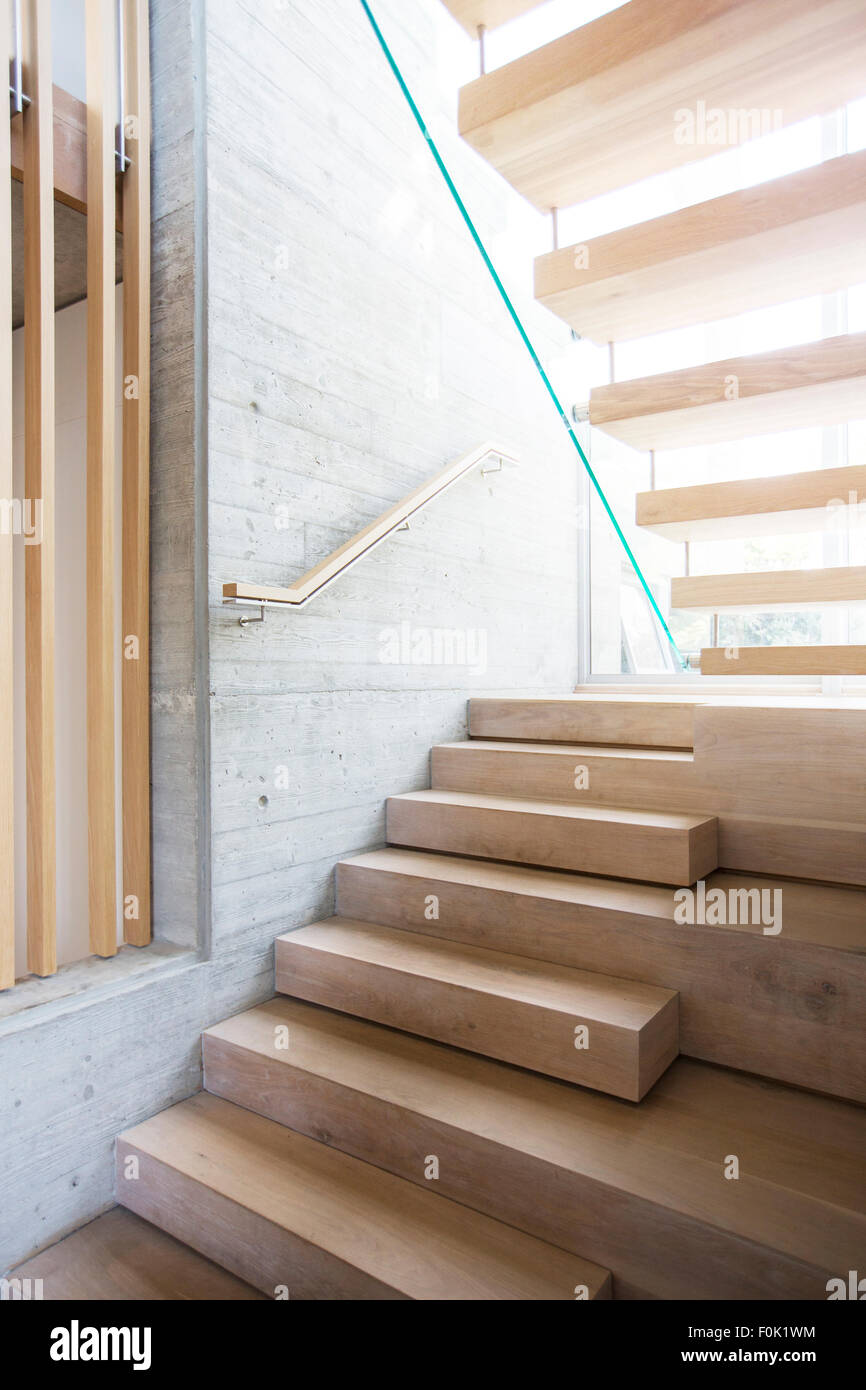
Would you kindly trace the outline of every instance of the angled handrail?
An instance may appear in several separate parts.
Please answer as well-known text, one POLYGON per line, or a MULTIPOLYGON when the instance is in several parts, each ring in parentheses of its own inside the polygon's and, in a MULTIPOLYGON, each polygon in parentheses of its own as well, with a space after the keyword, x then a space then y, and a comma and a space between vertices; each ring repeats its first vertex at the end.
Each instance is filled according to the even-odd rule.
POLYGON ((223 584, 223 597, 225 602, 300 607, 318 594, 436 498, 477 467, 492 458, 515 463, 519 460, 513 452, 489 440, 446 467, 433 478, 413 491, 306 573, 290 587, 277 587, 234 581, 223 584))

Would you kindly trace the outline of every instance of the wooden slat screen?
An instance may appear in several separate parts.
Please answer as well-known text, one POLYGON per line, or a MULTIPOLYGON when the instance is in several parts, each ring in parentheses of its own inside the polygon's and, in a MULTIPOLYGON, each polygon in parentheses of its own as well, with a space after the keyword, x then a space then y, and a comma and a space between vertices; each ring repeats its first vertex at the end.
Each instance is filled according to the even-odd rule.
POLYGON ((147 0, 124 0, 124 22, 126 89, 126 148, 130 163, 123 180, 124 265, 123 316, 123 523, 122 546, 123 584, 123 688, 122 738, 123 760, 123 866, 124 940, 131 945, 144 946, 151 938, 150 709, 149 650, 149 561, 150 233, 150 98, 147 0))
POLYGON ((50 7, 39 0, 23 0, 23 83, 30 100, 23 113, 25 274, 25 498, 41 508, 41 544, 26 546, 25 561, 26 765, 27 798, 27 970, 41 976, 56 970, 55 650, 55 528, 54 253, 53 130, 50 7))
MULTIPOLYGON (((14 771, 14 697, 13 528, 11 523, 0 532, 0 990, 15 984, 14 771)), ((12 273, 11 180, 3 185, 0 197, 0 503, 12 507, 15 495, 12 448, 12 273)), ((0 0, 0 58, 6 71, 11 57, 11 17, 9 0, 0 0)), ((0 119, 0 170, 11 160, 9 125, 0 119)))

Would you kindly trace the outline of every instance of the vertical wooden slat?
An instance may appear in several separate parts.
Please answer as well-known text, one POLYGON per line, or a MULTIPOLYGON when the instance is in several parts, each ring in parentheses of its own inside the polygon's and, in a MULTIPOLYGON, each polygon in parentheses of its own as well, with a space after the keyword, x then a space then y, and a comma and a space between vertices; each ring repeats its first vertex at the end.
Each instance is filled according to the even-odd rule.
POLYGON ((151 940, 150 709, 149 644, 149 543, 150 255, 150 100, 148 16, 146 0, 124 0, 125 73, 126 77, 127 153, 131 162, 123 178, 124 269, 123 292, 123 360, 124 390, 123 413, 123 627, 124 641, 122 718, 124 939, 140 947, 151 940))
MULTIPOLYGON (((13 554, 12 526, 0 533, 0 991, 14 984, 15 970, 14 825, 13 554)), ((12 450, 12 392, 11 181, 4 172, 11 165, 10 132, 5 110, 0 121, 0 170, 4 171, 0 197, 0 503, 12 503, 14 492, 12 450)), ((0 58, 4 74, 8 69, 11 54, 10 33, 11 18, 9 0, 0 0, 0 58)))
POLYGON ((27 962, 29 971, 46 976, 56 969, 55 652, 55 490, 53 130, 50 7, 41 0, 23 0, 23 88, 31 100, 23 115, 23 197, 25 256, 25 497, 34 507, 41 506, 41 543, 28 545, 25 552, 25 632, 27 833, 27 962))
POLYGON ((87 665, 87 742, 90 943, 93 953, 109 957, 117 952, 115 689, 114 515, 115 499, 115 223, 114 14, 113 0, 86 0, 88 217, 87 236, 87 665))

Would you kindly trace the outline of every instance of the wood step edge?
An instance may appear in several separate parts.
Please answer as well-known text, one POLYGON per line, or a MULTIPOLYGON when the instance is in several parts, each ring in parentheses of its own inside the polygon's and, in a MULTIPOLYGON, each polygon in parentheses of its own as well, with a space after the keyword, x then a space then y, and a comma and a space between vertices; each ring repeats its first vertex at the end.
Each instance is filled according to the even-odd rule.
POLYGON ((639 1033, 678 997, 675 990, 496 950, 350 918, 333 917, 276 937, 278 975, 284 958, 299 950, 319 952, 397 975, 408 975, 446 987, 462 989, 572 1017, 578 1016, 639 1033))
MULTIPOLYGON (((307 1261, 311 1249, 328 1261, 328 1280, 344 1289, 336 1297, 472 1298, 542 1297, 574 1299, 574 1284, 589 1283, 591 1296, 609 1297, 608 1271, 371 1164, 207 1093, 201 1093, 122 1134, 117 1141, 118 1197, 126 1205, 225 1266, 269 1293, 281 1282, 276 1268, 262 1271, 263 1233, 270 1230, 290 1241, 288 1266, 307 1261), (203 1221, 194 1195, 203 1188, 216 1195, 222 1221, 203 1221), (134 1154, 141 1163, 137 1182, 123 1180, 125 1163, 134 1154), (237 1250, 232 1250, 232 1233, 238 1229, 237 1250)), ((289 1281, 289 1296, 316 1297, 315 1289, 296 1292, 289 1281)))

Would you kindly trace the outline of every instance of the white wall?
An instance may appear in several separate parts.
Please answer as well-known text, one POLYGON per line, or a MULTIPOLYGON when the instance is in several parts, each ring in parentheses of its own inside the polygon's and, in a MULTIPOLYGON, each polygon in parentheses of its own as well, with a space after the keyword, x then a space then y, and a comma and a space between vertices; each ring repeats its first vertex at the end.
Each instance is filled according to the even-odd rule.
MULTIPOLYGON (((57 850, 58 964, 79 960, 89 955, 86 731, 86 301, 56 313, 56 632, 57 850)), ((16 976, 26 974, 26 850, 24 628, 24 541, 19 536, 15 541, 16 738, 15 817, 16 841, 16 976)), ((13 333, 13 448, 16 497, 24 498, 23 373, 25 327, 13 333)), ((116 564, 117 621, 120 638, 120 561, 116 564)), ((120 464, 118 447, 117 474, 117 528, 120 536, 120 464)), ((120 401, 120 321, 118 325, 117 397, 120 401)), ((118 909, 118 940, 122 940, 122 916, 118 909)), ((118 406, 116 429, 120 440, 121 410, 118 406)), ((121 290, 117 291, 117 313, 121 315, 121 290)), ((118 700, 120 671, 118 658, 118 700)))

